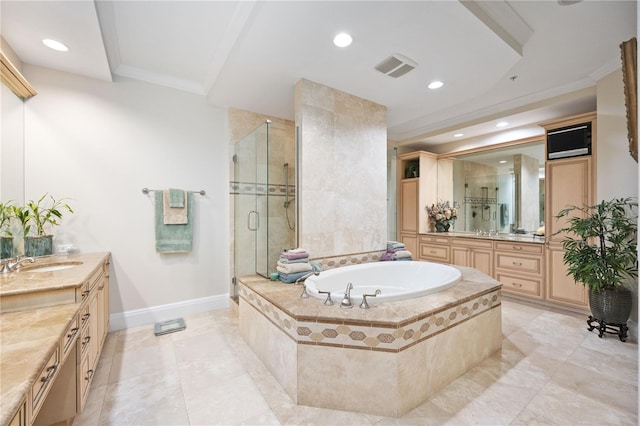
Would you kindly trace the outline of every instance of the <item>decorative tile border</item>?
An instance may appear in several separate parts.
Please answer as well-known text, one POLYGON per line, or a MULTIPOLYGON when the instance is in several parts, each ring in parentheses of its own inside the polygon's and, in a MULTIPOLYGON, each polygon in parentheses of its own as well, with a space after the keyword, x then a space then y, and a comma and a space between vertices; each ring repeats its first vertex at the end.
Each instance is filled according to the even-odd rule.
POLYGON ((263 298, 259 294, 241 284, 239 295, 278 328, 299 344, 316 345, 390 352, 400 352, 414 345, 445 331, 474 317, 501 305, 501 294, 499 290, 484 294, 451 307, 409 323, 403 323, 399 326, 376 324, 353 322, 346 324, 340 319, 335 322, 325 321, 312 321, 302 320, 298 321, 263 298))
POLYGON ((268 185, 263 183, 230 181, 230 186, 229 193, 235 195, 239 194, 252 195, 274 195, 285 196, 288 187, 289 195, 291 196, 295 196, 296 190, 294 185, 270 184, 268 185))
POLYGON ((326 270, 351 265, 380 261, 381 257, 387 250, 382 250, 380 251, 376 251, 359 253, 328 257, 316 258, 311 259, 312 261, 321 264, 322 270, 326 270))
POLYGON ((297 341, 297 322, 296 320, 252 290, 241 284, 239 288, 239 296, 251 305, 267 319, 291 338, 295 341, 297 341))

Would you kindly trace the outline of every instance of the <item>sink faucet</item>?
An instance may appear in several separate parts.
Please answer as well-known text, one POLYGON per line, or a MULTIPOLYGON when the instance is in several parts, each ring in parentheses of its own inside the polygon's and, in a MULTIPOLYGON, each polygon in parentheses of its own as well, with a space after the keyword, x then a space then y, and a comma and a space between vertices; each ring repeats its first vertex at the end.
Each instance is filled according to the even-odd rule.
POLYGON ((352 283, 348 283, 348 284, 345 291, 344 297, 341 303, 340 307, 346 309, 352 308, 353 306, 350 295, 350 291, 354 288, 352 283))
POLYGON ((32 257, 24 257, 18 256, 15 258, 7 259, 2 263, 2 267, 0 270, 0 274, 7 274, 13 272, 19 268, 23 262, 35 263, 36 259, 32 257))

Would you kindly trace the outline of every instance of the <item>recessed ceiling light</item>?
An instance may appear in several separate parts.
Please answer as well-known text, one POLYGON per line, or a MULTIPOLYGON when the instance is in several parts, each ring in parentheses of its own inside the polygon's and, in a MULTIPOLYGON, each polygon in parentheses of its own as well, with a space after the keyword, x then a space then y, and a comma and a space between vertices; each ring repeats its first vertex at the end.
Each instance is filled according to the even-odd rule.
POLYGON ((501 160, 500 159, 499 164, 504 164, 508 162, 505 160, 501 160))
POLYGON ((464 134, 462 133, 457 133, 453 135, 453 137, 458 138, 464 136, 464 134))
POLYGON ((58 51, 65 52, 69 50, 67 46, 60 42, 52 39, 43 39, 42 41, 46 46, 50 48, 58 51))
POLYGON ((504 127, 508 126, 509 123, 505 121, 501 121, 496 124, 496 127, 504 127))
POLYGON ((334 37, 333 42, 337 47, 345 47, 349 46, 352 42, 352 38, 349 34, 345 33, 339 33, 334 37))
POLYGON ((433 82, 429 83, 428 88, 434 90, 432 89, 437 89, 442 87, 444 83, 441 81, 435 80, 437 81, 431 81, 433 82))

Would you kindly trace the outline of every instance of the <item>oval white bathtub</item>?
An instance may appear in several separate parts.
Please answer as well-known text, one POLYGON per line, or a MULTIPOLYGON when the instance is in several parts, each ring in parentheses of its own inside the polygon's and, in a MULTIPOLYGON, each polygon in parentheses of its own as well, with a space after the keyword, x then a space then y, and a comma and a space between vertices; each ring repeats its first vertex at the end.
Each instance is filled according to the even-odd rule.
POLYGON ((352 283, 353 288, 350 294, 354 306, 362 301, 362 294, 373 294, 379 288, 382 293, 376 297, 367 297, 367 302, 371 304, 409 299, 419 297, 441 291, 453 286, 461 280, 461 272, 457 269, 447 265, 435 263, 418 261, 388 261, 386 262, 373 262, 336 268, 324 271, 317 276, 312 276, 306 279, 307 292, 312 296, 321 299, 326 299, 326 294, 320 294, 319 291, 330 291, 333 301, 339 304, 342 300, 348 283, 352 283))

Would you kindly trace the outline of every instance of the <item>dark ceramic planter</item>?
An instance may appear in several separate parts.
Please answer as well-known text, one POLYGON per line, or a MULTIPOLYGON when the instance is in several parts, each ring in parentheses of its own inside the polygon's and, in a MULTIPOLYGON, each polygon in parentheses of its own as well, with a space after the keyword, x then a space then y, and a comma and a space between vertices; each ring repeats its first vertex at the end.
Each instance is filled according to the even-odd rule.
POLYGON ((13 256, 13 237, 0 237, 0 259, 12 258, 13 256))
POLYGON ((42 256, 51 255, 53 251, 52 235, 47 235, 43 236, 29 236, 24 238, 24 244, 25 256, 35 257, 42 256))
POLYGON ((608 288, 595 292, 589 289, 589 299, 591 312, 593 317, 609 324, 625 324, 630 316, 632 308, 632 292, 624 288, 608 288))

